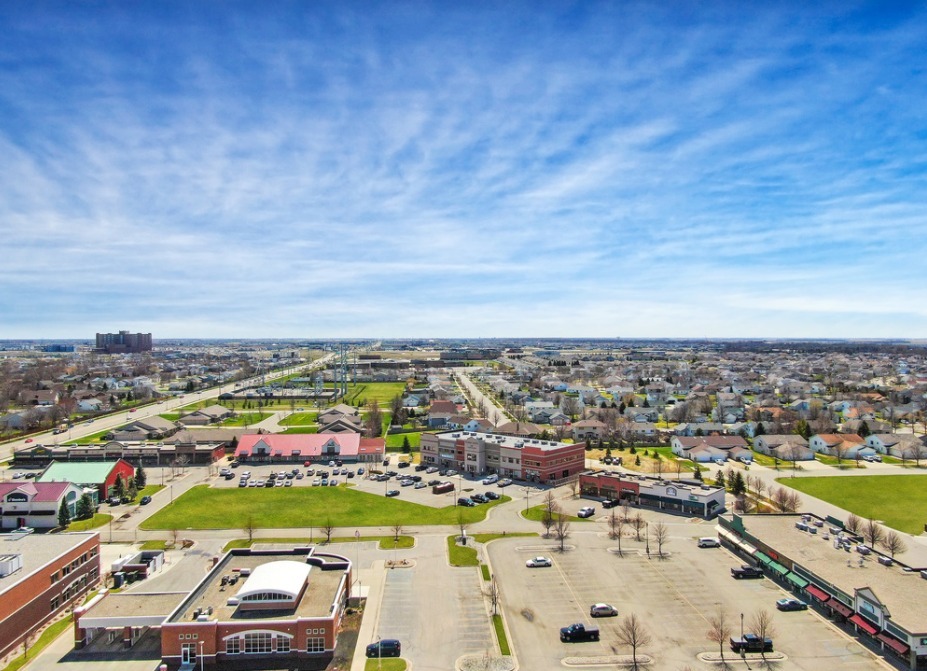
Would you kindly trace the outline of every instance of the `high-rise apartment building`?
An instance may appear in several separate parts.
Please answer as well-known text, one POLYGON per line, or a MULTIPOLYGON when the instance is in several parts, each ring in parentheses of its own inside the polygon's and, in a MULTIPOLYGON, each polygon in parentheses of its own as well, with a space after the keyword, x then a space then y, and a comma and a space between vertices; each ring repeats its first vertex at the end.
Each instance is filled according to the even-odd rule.
POLYGON ((151 333, 144 334, 138 333, 132 334, 124 330, 117 333, 96 333, 96 349, 100 351, 112 354, 119 353, 135 353, 152 350, 152 337, 151 333))

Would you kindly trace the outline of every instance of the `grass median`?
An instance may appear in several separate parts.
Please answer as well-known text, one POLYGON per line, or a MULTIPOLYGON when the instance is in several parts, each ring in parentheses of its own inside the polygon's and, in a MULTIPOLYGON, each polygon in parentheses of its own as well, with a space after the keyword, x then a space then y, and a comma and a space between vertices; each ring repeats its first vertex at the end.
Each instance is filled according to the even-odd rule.
MULTIPOLYGON (((283 528, 318 527, 328 523, 340 527, 447 525, 458 525, 458 508, 454 506, 435 508, 344 487, 326 488, 212 488, 200 484, 142 523, 143 529, 191 529, 244 528, 249 525, 255 528, 283 528)), ((500 500, 476 507, 459 509, 465 523, 474 523, 484 520, 488 509, 511 499, 503 496, 500 500)))

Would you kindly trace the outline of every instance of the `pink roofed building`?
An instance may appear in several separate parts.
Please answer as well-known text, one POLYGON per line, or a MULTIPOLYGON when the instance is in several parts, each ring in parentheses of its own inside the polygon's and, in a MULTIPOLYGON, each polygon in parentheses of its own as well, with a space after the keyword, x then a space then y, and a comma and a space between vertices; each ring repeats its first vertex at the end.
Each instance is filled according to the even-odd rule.
POLYGON ((362 438, 359 433, 341 433, 337 434, 246 434, 241 437, 235 452, 235 459, 243 463, 280 462, 301 462, 339 459, 348 462, 381 460, 385 451, 385 440, 381 438, 362 438))
POLYGON ((48 529, 58 527, 57 514, 63 500, 66 504, 73 519, 76 515, 77 502, 85 490, 70 482, 42 482, 22 481, 0 483, 0 526, 4 531, 24 527, 48 529))

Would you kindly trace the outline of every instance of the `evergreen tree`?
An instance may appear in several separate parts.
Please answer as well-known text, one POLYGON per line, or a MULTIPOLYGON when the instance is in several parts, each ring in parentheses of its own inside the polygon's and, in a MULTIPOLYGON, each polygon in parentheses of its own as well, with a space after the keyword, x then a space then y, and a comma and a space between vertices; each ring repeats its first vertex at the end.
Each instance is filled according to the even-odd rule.
POLYGON ((138 489, 142 489, 146 486, 147 482, 147 477, 145 471, 141 465, 136 469, 135 480, 135 484, 138 489))
POLYGON ((57 517, 58 527, 66 528, 70 523, 71 518, 69 509, 66 501, 62 499, 58 512, 57 517))
POLYGON ((697 462, 694 467, 693 476, 695 480, 702 481, 702 480, 703 479, 700 467, 697 462))
POLYGON ((618 408, 619 414, 624 415, 625 411, 627 407, 623 401, 619 404, 618 408))
POLYGON ((869 436, 871 432, 866 421, 864 419, 860 425, 857 434, 861 437, 865 438, 869 436))
POLYGON ((760 436, 765 434, 765 428, 762 422, 761 422, 757 424, 757 425, 754 432, 754 437, 760 436))
POLYGON ((645 397, 643 402, 642 407, 647 408, 651 407, 650 406, 648 399, 645 397))
POLYGON ((114 486, 114 496, 121 498, 125 495, 125 483, 121 476, 117 476, 114 486))
POLYGON ((806 420, 801 419, 796 423, 795 432, 807 440, 811 437, 811 429, 806 420))
POLYGON ((135 483, 134 479, 130 479, 129 484, 127 490, 127 496, 134 501, 138 494, 138 490, 135 483))
POLYGON ((402 452, 408 454, 411 450, 411 448, 409 440, 407 436, 404 436, 403 441, 402 448, 402 452))
POLYGON ((698 437, 704 436, 704 432, 701 428, 697 428, 694 435, 698 437))
POLYGON ((629 449, 630 454, 636 454, 636 448, 633 446, 629 449))
POLYGON ((635 459, 635 465, 640 467, 641 463, 640 455, 637 455, 635 459))
POLYGON ((726 489, 727 485, 723 471, 719 470, 715 479, 715 485, 723 489, 726 489))
POLYGON ((93 517, 94 512, 94 508, 92 500, 89 494, 83 494, 77 503, 76 514, 77 519, 81 520, 93 517))
POLYGON ((746 493, 746 487, 744 479, 740 471, 736 471, 733 476, 731 484, 731 492, 737 497, 746 493))

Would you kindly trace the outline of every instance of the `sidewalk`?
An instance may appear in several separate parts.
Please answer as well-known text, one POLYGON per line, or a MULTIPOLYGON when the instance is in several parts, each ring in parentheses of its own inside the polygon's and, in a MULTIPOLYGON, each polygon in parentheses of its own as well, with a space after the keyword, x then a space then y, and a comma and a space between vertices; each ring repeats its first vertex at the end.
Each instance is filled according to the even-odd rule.
POLYGON ((350 671, 364 671, 366 660, 366 646, 377 638, 380 609, 386 574, 385 560, 378 560, 373 562, 370 569, 358 571, 361 595, 366 596, 366 604, 350 671))

